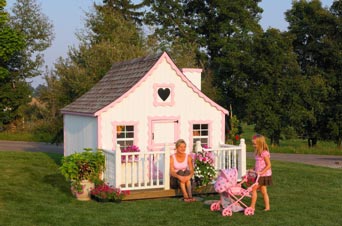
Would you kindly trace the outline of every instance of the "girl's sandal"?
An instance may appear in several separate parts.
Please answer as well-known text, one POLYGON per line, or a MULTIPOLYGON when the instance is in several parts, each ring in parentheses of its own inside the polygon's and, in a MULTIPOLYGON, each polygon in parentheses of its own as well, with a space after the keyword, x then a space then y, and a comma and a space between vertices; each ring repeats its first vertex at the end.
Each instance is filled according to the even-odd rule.
POLYGON ((195 202, 198 201, 194 198, 188 198, 192 201, 190 202, 195 202))

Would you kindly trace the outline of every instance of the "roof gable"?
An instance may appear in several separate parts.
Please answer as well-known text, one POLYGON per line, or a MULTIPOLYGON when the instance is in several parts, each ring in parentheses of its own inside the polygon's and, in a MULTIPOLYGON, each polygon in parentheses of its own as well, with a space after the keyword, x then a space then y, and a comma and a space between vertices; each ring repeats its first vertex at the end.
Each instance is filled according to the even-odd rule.
POLYGON ((135 90, 141 83, 151 75, 156 67, 165 59, 170 64, 172 69, 176 71, 176 73, 187 85, 191 89, 207 102, 214 107, 228 115, 228 111, 217 104, 210 99, 197 88, 180 70, 171 59, 165 51, 164 53, 148 56, 114 64, 110 70, 95 86, 82 96, 61 110, 63 114, 81 114, 93 116, 99 115, 102 112, 109 108, 129 95, 131 90, 135 90))

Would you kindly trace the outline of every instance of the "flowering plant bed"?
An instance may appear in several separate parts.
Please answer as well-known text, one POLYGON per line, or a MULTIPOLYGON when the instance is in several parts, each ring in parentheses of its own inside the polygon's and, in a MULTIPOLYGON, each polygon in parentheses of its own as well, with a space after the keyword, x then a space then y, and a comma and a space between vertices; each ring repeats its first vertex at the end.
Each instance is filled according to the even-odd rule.
MULTIPOLYGON (((127 156, 123 156, 121 157, 121 161, 122 163, 126 163, 126 157, 128 157, 127 162, 129 162, 138 161, 139 155, 131 155, 127 156)), ((140 152, 140 151, 139 147, 138 147, 134 145, 130 146, 129 146, 121 151, 123 152, 121 153, 129 153, 136 152, 140 152)))
POLYGON ((130 192, 128 191, 122 191, 120 188, 116 188, 107 184, 104 183, 95 187, 95 188, 91 190, 91 197, 95 200, 101 202, 121 202, 124 197, 130 194, 130 192))
POLYGON ((194 167, 195 175, 194 173, 195 179, 196 187, 205 186, 212 182, 216 175, 216 171, 214 167, 214 157, 212 153, 210 152, 197 152, 199 153, 195 153, 194 157, 195 163, 195 169, 194 167))

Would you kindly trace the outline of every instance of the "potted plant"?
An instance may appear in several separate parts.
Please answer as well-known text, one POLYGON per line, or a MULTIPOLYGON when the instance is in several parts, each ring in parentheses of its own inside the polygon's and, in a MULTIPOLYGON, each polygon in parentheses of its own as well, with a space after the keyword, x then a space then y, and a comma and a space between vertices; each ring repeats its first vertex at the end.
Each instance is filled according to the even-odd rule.
POLYGON ((90 149, 85 149, 85 151, 77 153, 72 154, 68 156, 64 156, 62 159, 62 165, 60 168, 61 173, 67 180, 71 182, 71 189, 74 195, 80 200, 90 200, 90 190, 94 187, 94 183, 97 183, 100 179, 100 174, 103 172, 105 163, 105 158, 101 150, 93 151, 90 149))
POLYGON ((124 197, 130 193, 129 191, 123 191, 119 188, 116 188, 105 183, 98 185, 93 189, 91 191, 91 197, 94 199, 99 202, 121 202, 124 197))
POLYGON ((203 152, 199 152, 194 154, 195 165, 194 168, 194 175, 196 186, 206 186, 210 183, 212 182, 216 175, 216 172, 214 166, 214 157, 212 153, 210 152, 205 151, 203 152))

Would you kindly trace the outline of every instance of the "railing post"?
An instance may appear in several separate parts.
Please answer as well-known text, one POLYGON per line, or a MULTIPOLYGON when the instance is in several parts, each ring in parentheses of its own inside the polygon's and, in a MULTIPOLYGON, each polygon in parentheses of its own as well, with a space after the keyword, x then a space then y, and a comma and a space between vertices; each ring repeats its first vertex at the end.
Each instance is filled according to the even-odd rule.
POLYGON ((164 190, 169 190, 170 188, 170 148, 166 145, 165 146, 164 162, 164 190))
POLYGON ((121 152, 120 145, 118 144, 116 145, 115 156, 115 184, 114 186, 118 188, 120 187, 121 183, 121 152))
POLYGON ((195 151, 196 153, 201 152, 202 152, 202 150, 201 141, 199 140, 196 141, 195 151))
POLYGON ((240 153, 238 163, 239 163, 238 174, 240 180, 244 174, 245 176, 246 172, 246 148, 245 139, 241 138, 243 139, 240 139, 240 143, 239 147, 241 148, 241 152, 240 153))

